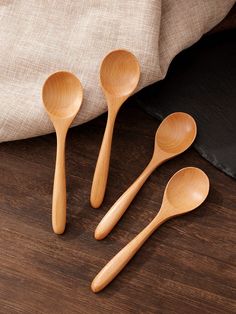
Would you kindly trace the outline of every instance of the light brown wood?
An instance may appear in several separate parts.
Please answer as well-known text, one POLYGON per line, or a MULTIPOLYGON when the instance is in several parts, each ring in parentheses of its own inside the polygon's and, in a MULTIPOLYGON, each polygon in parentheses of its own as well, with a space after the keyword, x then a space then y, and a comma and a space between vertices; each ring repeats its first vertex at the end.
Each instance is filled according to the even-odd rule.
POLYGON ((55 171, 53 191, 52 208, 52 223, 53 231, 57 234, 61 234, 64 232, 66 223, 66 187, 65 164, 65 144, 67 132, 73 120, 80 109, 83 97, 83 91, 82 86, 78 78, 73 74, 69 72, 56 72, 50 76, 45 82, 42 91, 42 97, 45 108, 55 128, 57 139, 57 150, 55 171))
POLYGON ((105 238, 111 231, 118 222, 125 212, 136 195, 152 172, 160 165, 166 161, 180 154, 190 147, 196 137, 197 129, 194 119, 188 114, 181 112, 178 112, 171 114, 164 119, 157 130, 155 138, 155 145, 153 155, 151 160, 147 166, 141 174, 130 187, 126 190, 105 215, 98 225, 95 231, 95 238, 98 240, 105 238))
POLYGON ((188 167, 180 170, 172 176, 165 189, 163 200, 160 210, 154 219, 130 242, 108 262, 108 263, 99 273, 92 282, 91 288, 93 292, 99 292, 109 284, 119 273, 126 265, 155 230, 162 224, 169 219, 176 216, 181 215, 193 210, 202 204, 209 192, 209 180, 206 174, 198 168, 192 167, 188 167))
POLYGON ((96 166, 91 190, 90 201, 92 207, 97 208, 101 206, 105 193, 109 169, 110 158, 112 139, 113 132, 116 116, 121 106, 125 101, 134 91, 139 81, 140 75, 140 67, 137 59, 131 52, 124 50, 116 50, 109 53, 102 62, 100 70, 100 83, 106 99, 108 107, 108 115, 106 127, 96 166))

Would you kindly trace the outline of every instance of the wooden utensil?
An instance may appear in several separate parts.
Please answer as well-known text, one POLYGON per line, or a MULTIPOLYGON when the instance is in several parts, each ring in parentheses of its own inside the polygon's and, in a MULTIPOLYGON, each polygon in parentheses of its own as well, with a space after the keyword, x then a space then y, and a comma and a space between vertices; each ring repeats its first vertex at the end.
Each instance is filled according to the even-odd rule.
POLYGON ((181 112, 178 112, 171 114, 164 119, 157 130, 155 138, 155 145, 153 155, 150 162, 142 173, 128 189, 121 196, 110 209, 106 214, 98 225, 95 231, 95 238, 98 240, 105 238, 110 232, 120 219, 142 186, 150 175, 159 165, 183 152, 190 147, 196 137, 197 129, 195 121, 189 114, 181 112))
POLYGON ((109 53, 102 62, 100 70, 100 83, 106 99, 108 107, 108 115, 106 127, 103 139, 98 158, 93 180, 90 199, 91 206, 95 208, 100 207, 104 197, 107 182, 109 167, 112 138, 113 130, 116 116, 121 106, 125 101, 134 91, 138 83, 140 76, 140 69, 138 61, 134 55, 130 52, 125 50, 116 50, 109 53))
POLYGON ((189 167, 182 169, 173 175, 166 186, 162 203, 160 210, 154 219, 130 242, 117 254, 113 257, 103 269, 99 273, 92 282, 91 288, 93 292, 99 292, 109 284, 119 273, 136 253, 144 243, 158 227, 169 219, 176 216, 181 215, 193 210, 202 204, 209 192, 209 180, 206 174, 198 168, 189 167))
POLYGON ((73 74, 69 72, 65 72, 57 72, 51 75, 45 82, 42 91, 42 97, 45 108, 55 128, 57 139, 57 151, 55 171, 53 192, 52 209, 52 225, 53 229, 56 234, 62 234, 64 231, 66 223, 66 189, 65 166, 65 142, 68 129, 79 110, 81 106, 83 95, 83 91, 82 86, 78 78, 73 74))

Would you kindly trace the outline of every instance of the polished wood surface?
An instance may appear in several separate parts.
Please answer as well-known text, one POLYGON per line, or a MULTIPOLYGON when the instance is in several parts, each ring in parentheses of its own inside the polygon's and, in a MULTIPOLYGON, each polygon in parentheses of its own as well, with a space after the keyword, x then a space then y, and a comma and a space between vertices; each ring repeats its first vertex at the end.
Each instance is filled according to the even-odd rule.
POLYGON ((137 86, 140 76, 140 67, 137 58, 130 52, 126 50, 114 50, 109 53, 104 59, 101 64, 100 71, 100 84, 107 102, 108 110, 108 115, 107 122, 98 158, 94 174, 91 191, 90 200, 91 206, 95 208, 100 207, 103 201, 106 189, 109 170, 110 158, 113 133, 114 125, 118 111, 127 98, 133 93, 137 86))
POLYGON ((181 112, 176 112, 167 116, 162 122, 156 131, 153 154, 150 161, 144 170, 134 182, 119 198, 102 219, 95 231, 95 238, 98 240, 102 240, 108 235, 118 222, 125 212, 143 185, 154 170, 163 163, 180 154, 190 147, 196 137, 197 131, 195 120, 189 114, 181 112))
POLYGON ((55 170, 52 203, 52 223, 53 231, 57 234, 61 234, 64 232, 66 224, 66 206, 67 206, 65 162, 65 145, 67 133, 70 126, 78 112, 81 106, 83 97, 83 88, 78 78, 73 73, 61 71, 54 73, 48 77, 43 86, 42 91, 42 97, 45 108, 55 128, 57 139, 57 149, 55 170))
POLYGON ((92 291, 96 293, 99 292, 107 286, 120 272, 137 252, 145 242, 159 226, 171 218, 187 213, 199 207, 205 200, 209 192, 209 180, 206 174, 201 169, 194 167, 185 167, 175 173, 168 182, 164 192, 162 203, 160 209, 156 215, 150 223, 132 240, 108 262, 95 278, 92 283, 91 286, 92 291))
POLYGON ((134 106, 125 105, 121 108, 114 135, 110 172, 104 204, 99 210, 91 208, 89 203, 90 189, 98 152, 104 131, 107 116, 105 115, 87 124, 68 130, 66 157, 68 196, 68 211, 66 232, 60 237, 51 232, 51 200, 56 143, 55 134, 22 141, 4 143, 0 145, 0 276, 0 313, 6 313, 142 313, 190 313, 227 314, 235 312, 235 287, 236 283, 235 270, 235 247, 236 237, 235 226, 236 182, 219 171, 202 158, 192 149, 163 165, 152 174, 120 222, 110 235, 102 241, 96 241, 93 236, 97 224, 117 198, 133 181, 147 164, 153 149, 153 138, 159 122, 150 117, 134 106), (91 282, 100 269, 150 222, 160 207, 165 186, 172 175, 180 169, 188 166, 200 167, 209 177, 212 186, 206 202, 195 211, 168 221, 157 230, 117 278, 106 289, 95 295, 90 289, 91 282))

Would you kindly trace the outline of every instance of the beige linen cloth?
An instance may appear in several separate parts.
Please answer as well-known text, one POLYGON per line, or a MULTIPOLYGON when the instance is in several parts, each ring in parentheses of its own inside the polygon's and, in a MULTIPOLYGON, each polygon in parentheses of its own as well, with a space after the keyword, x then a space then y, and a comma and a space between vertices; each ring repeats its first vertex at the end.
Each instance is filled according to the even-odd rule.
POLYGON ((111 49, 124 48, 133 52, 140 61, 142 72, 139 89, 164 78, 171 60, 182 50, 197 41, 204 33, 208 31, 223 19, 234 4, 235 0, 106 0, 0 0, 0 142, 25 138, 45 134, 53 131, 53 127, 44 110, 41 99, 41 87, 48 75, 59 70, 71 71, 79 77, 84 88, 84 99, 82 107, 73 125, 78 125, 96 117, 106 110, 106 104, 99 85, 99 66, 102 59, 111 49))

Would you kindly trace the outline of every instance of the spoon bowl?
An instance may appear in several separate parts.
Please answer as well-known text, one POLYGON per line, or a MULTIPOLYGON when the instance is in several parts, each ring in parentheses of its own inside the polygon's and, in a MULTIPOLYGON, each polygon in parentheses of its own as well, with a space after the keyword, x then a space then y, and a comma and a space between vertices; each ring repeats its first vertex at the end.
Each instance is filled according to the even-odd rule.
POLYGON ((130 52, 125 50, 116 50, 111 52, 103 59, 100 70, 100 79, 101 85, 104 91, 114 97, 122 97, 130 95, 136 88, 139 81, 140 73, 140 67, 138 61, 134 55, 130 52))
POLYGON ((99 208, 104 198, 107 182, 109 169, 110 157, 113 132, 116 116, 121 106, 125 101, 134 91, 137 86, 140 76, 140 69, 138 61, 134 55, 130 52, 125 50, 116 50, 109 53, 102 62, 100 69, 100 83, 106 99, 108 107, 108 115, 106 127, 96 166, 91 191, 90 202, 92 207, 99 208))
POLYGON ((193 142, 195 138, 197 133, 197 129, 195 121, 189 114, 182 112, 176 112, 169 115, 163 120, 158 129, 156 133, 156 147, 159 147, 163 151, 167 153, 176 155, 181 153, 187 149, 193 142))
POLYGON ((43 101, 45 108, 49 115, 58 118, 68 118, 72 117, 77 114, 82 102, 83 95, 83 91, 82 86, 78 78, 73 74, 69 72, 62 71, 51 74, 45 82, 43 86, 42 95, 43 101))
POLYGON ((82 86, 78 78, 73 73, 62 71, 50 75, 43 85, 42 96, 44 106, 55 128, 57 137, 57 153, 55 170, 52 205, 52 225, 53 229, 56 234, 62 234, 64 231, 66 223, 66 190, 65 167, 65 142, 68 129, 79 110, 81 106, 83 95, 83 91, 82 86))
POLYGON ((172 208, 173 213, 176 215, 183 214, 192 210, 198 207, 206 198, 209 192, 209 180, 207 176, 201 169, 193 167, 187 167, 177 172, 170 180, 167 185, 165 190, 163 203, 166 208, 168 202, 168 208, 172 208))

